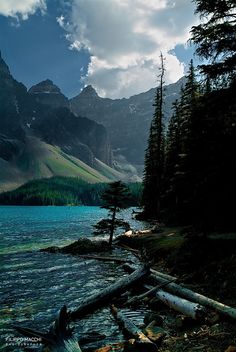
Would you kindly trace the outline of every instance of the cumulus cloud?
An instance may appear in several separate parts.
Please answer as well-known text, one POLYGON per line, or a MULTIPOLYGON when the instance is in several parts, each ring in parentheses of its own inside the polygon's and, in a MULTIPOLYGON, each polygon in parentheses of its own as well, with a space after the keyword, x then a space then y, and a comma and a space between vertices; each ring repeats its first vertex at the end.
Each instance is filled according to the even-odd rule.
POLYGON ((1 0, 0 3, 0 14, 4 16, 11 17, 13 17, 17 19, 21 19, 25 20, 28 19, 29 15, 35 14, 34 13, 38 10, 42 11, 43 13, 46 9, 46 0, 1 0))
POLYGON ((194 16, 194 10, 192 2, 187 0, 72 0, 68 12, 58 19, 58 23, 66 30, 71 50, 86 50, 91 55, 87 73, 84 77, 84 83, 93 85, 101 96, 106 96, 114 98, 128 96, 147 90, 156 85, 156 77, 158 73, 160 50, 166 58, 166 83, 174 82, 184 74, 184 66, 173 53, 174 47, 179 44, 185 44, 189 37, 189 30, 196 20, 194 16))

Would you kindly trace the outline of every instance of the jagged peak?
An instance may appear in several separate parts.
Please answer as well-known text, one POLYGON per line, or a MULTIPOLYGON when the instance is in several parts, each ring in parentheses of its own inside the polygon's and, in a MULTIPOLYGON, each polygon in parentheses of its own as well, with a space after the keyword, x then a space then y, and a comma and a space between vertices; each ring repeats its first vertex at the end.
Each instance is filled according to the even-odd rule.
POLYGON ((44 93, 61 93, 61 91, 59 87, 54 84, 52 80, 48 79, 42 81, 37 84, 33 86, 29 89, 29 93, 33 94, 44 93))
POLYGON ((87 85, 81 92, 79 95, 81 97, 98 97, 98 95, 96 91, 93 87, 92 85, 87 85))

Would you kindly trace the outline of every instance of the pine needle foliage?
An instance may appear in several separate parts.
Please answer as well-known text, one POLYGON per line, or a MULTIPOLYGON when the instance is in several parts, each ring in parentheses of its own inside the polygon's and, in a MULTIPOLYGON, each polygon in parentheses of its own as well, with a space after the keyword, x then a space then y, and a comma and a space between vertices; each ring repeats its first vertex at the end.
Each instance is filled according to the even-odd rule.
POLYGON ((199 14, 202 21, 199 25, 193 26, 191 31, 192 37, 192 42, 197 46, 196 53, 200 58, 208 60, 208 63, 200 65, 202 72, 212 79, 220 81, 222 84, 227 85, 232 80, 236 78, 236 4, 235 0, 195 0, 196 6, 196 13, 199 14))

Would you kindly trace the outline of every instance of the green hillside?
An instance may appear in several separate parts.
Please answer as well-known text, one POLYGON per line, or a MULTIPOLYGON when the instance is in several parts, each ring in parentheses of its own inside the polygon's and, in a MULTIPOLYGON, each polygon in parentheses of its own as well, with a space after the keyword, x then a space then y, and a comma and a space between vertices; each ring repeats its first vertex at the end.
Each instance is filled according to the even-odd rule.
POLYGON ((0 160, 0 166, 2 166, 0 170, 0 192, 6 191, 14 189, 27 182, 33 179, 49 178, 55 176, 76 177, 89 183, 105 183, 113 180, 124 179, 124 176, 103 163, 99 161, 95 161, 95 166, 98 170, 89 166, 80 160, 63 152, 59 147, 50 145, 34 137, 30 137, 19 156, 15 160, 8 162, 0 160))

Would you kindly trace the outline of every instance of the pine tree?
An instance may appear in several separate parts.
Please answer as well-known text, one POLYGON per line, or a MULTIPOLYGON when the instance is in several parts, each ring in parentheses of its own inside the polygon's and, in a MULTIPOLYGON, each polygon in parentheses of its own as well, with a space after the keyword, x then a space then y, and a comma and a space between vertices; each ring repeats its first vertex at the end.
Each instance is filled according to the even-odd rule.
POLYGON ((166 141, 166 145, 165 168, 165 187, 164 185, 165 191, 165 203, 167 203, 169 208, 178 205, 178 199, 176 189, 176 175, 178 171, 179 156, 181 155, 181 126, 180 103, 176 100, 173 104, 173 113, 170 119, 168 126, 166 141))
POLYGON ((204 20, 199 25, 192 28, 192 40, 197 47, 196 53, 202 58, 211 61, 207 64, 201 65, 200 67, 203 73, 214 79, 218 77, 225 78, 235 79, 236 75, 236 5, 235 0, 217 0, 211 1, 207 0, 194 0, 196 4, 196 12, 204 20))
POLYGON ((163 115, 163 109, 164 75, 165 71, 163 54, 160 55, 161 63, 159 79, 159 85, 156 90, 155 99, 153 106, 155 107, 153 118, 150 129, 147 149, 146 149, 143 181, 143 185, 144 185, 142 202, 145 216, 152 218, 156 218, 160 216, 161 208, 161 200, 162 186, 164 166, 164 138, 163 115))
POLYGON ((173 217, 178 213, 179 221, 183 213, 190 209, 190 204, 194 185, 193 178, 194 170, 195 166, 193 153, 194 155, 198 136, 196 136, 195 130, 196 124, 194 112, 196 108, 200 90, 199 85, 196 79, 195 71, 192 60, 191 60, 188 73, 186 79, 186 84, 181 90, 181 96, 179 100, 174 103, 173 108, 174 112, 168 127, 167 138, 165 172, 165 192, 164 190, 165 207, 172 210, 171 212, 173 217))
POLYGON ((121 219, 117 219, 117 213, 124 209, 128 207, 128 201, 130 197, 129 191, 125 184, 120 181, 115 182, 111 183, 101 196, 103 203, 104 204, 100 207, 108 210, 109 218, 100 220, 94 227, 96 229, 94 233, 97 234, 109 234, 109 245, 111 248, 114 233, 116 229, 120 227, 127 229, 129 228, 129 224, 121 219))

